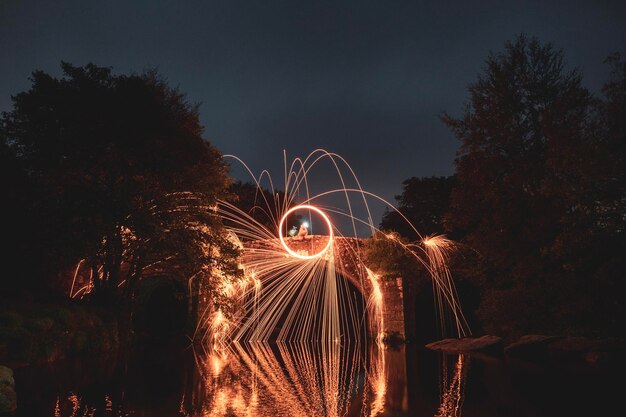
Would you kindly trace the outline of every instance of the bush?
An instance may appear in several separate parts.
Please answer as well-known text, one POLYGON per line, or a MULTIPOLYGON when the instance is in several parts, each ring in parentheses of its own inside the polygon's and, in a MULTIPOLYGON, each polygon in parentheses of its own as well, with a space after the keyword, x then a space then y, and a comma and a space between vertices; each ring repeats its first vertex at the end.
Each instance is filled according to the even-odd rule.
POLYGON ((119 339, 117 323, 112 317, 100 317, 106 313, 80 305, 52 305, 29 305, 27 309, 19 306, 19 311, 3 311, 0 315, 0 362, 16 362, 41 363, 54 361, 72 355, 76 355, 89 352, 98 352, 115 349, 119 344, 119 339))

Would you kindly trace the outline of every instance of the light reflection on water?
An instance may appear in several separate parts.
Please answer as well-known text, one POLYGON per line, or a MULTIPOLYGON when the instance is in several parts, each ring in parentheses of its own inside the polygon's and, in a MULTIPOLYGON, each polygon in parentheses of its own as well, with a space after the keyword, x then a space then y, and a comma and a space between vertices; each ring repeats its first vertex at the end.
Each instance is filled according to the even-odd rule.
MULTIPOLYGON (((166 404, 145 404, 140 385, 145 384, 144 391, 154 391, 146 377, 122 365, 122 371, 126 371, 123 380, 119 380, 120 366, 103 373, 102 364, 92 372, 100 375, 95 384, 87 383, 80 389, 58 394, 46 415, 58 417, 99 416, 134 416, 241 417, 344 416, 348 417, 396 415, 400 416, 409 415, 406 356, 404 348, 389 349, 376 345, 366 347, 361 344, 339 343, 249 343, 230 345, 227 349, 216 351, 195 350, 184 355, 188 360, 186 364, 178 364, 186 370, 177 375, 180 384, 173 384, 175 391, 164 394, 166 404)), ((437 416, 460 416, 460 406, 452 410, 451 406, 461 404, 459 376, 454 370, 449 383, 447 371, 442 374, 443 398, 447 399, 438 409, 437 416)), ((157 377, 159 362, 165 366, 163 378, 173 378, 165 362, 148 360, 149 365, 139 366, 157 377)), ((72 381, 59 380, 60 388, 67 383, 72 387, 72 381)), ((457 369, 463 368, 463 363, 459 358, 457 369)), ((20 415, 35 410, 25 411, 23 406, 20 415)))
POLYGON ((229 350, 196 355, 197 365, 203 387, 200 391, 201 395, 183 402, 181 410, 185 416, 257 416, 261 417, 280 416, 376 416, 383 410, 386 391, 385 358, 384 352, 376 348, 365 351, 357 345, 285 343, 273 344, 256 343, 247 345, 233 344, 229 350))
MULTIPOLYGON (((355 416, 409 415, 406 362, 404 349, 390 351, 376 345, 366 350, 358 346, 331 344, 258 344, 233 345, 231 350, 196 357, 203 383, 202 395, 181 404, 181 413, 188 417, 211 416, 256 416, 260 417, 297 416, 355 416)), ((467 372, 468 359, 459 354, 449 368, 449 358, 441 356, 441 403, 437 411, 436 417, 461 417, 463 389, 467 372)))
POLYGON ((465 385, 467 374, 469 358, 462 355, 458 355, 450 372, 449 365, 450 357, 442 356, 442 373, 440 393, 441 391, 441 404, 435 417, 460 417, 462 413, 462 409, 465 385))
POLYGON ((48 367, 17 370, 18 417, 52 416, 59 417, 173 417, 243 416, 250 417, 322 416, 369 417, 432 417, 598 415, 608 410, 621 409, 619 386, 612 383, 618 370, 607 372, 585 368, 568 369, 534 364, 519 364, 500 358, 437 355, 411 346, 385 349, 374 346, 339 344, 259 344, 233 345, 227 350, 209 352, 177 349, 147 349, 123 358, 98 358, 61 363, 48 367))

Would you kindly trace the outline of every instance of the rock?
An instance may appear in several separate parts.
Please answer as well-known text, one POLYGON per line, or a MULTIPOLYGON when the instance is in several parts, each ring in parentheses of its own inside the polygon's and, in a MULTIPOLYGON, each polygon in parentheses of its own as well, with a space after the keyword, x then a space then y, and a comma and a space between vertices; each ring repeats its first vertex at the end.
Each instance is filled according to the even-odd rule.
POLYGON ((17 405, 15 387, 15 382, 13 376, 13 372, 10 368, 0 365, 0 413, 6 413, 16 411, 17 405))
POLYGON ((478 338, 446 339, 425 345, 427 349, 452 353, 475 352, 495 353, 501 351, 502 347, 502 338, 490 335, 486 335, 478 338))
POLYGON ((556 359, 567 360, 584 361, 593 365, 623 361, 624 354, 626 353, 626 340, 617 338, 598 338, 576 337, 565 337, 549 344, 548 348, 550 355, 556 359))
POLYGON ((561 337, 557 336, 535 335, 524 335, 516 341, 505 347, 505 353, 510 356, 527 359, 537 359, 546 355, 548 350, 548 346, 550 343, 560 339, 561 337))

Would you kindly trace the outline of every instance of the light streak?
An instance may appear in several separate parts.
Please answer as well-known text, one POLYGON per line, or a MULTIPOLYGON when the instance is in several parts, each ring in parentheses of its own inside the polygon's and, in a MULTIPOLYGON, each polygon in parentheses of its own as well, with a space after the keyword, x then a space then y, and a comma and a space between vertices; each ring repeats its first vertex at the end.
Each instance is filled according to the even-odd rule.
MULTIPOLYGON (((258 188, 256 205, 272 224, 262 223, 225 200, 210 208, 227 226, 228 236, 242 251, 240 264, 244 272, 242 280, 235 279, 213 268, 211 273, 219 277, 217 286, 223 296, 232 300, 233 309, 228 313, 228 326, 217 331, 213 318, 216 310, 208 304, 205 308, 199 326, 208 329, 195 334, 223 345, 233 341, 318 341, 336 344, 347 338, 367 340, 370 335, 380 344, 384 340, 385 332, 383 293, 378 281, 385 271, 373 271, 367 267, 360 248, 367 242, 358 238, 357 226, 365 225, 374 233, 381 233, 373 224, 368 199, 388 204, 385 200, 363 189, 352 168, 340 155, 318 149, 304 158, 296 158, 289 164, 285 153, 285 177, 283 198, 274 188, 275 183, 266 169, 257 176, 237 157, 227 156, 242 164, 258 188), (320 216, 327 227, 328 235, 286 237, 286 219, 297 210, 312 212, 320 216), (309 175, 321 161, 330 161, 341 186, 311 194, 309 175), (347 216, 352 226, 352 236, 337 232, 329 216, 347 216), (332 206, 319 205, 322 198, 333 195, 343 196, 344 207, 338 206, 336 197, 332 206), (368 218, 358 218, 352 209, 360 203, 365 209, 368 218), (358 290, 363 301, 357 302, 352 293, 354 287, 358 290), (364 304, 370 320, 365 320, 364 312, 359 310, 359 303, 364 304), (269 183, 269 192, 263 192, 262 181, 269 183), (305 198, 297 203, 297 195, 305 198)), ((434 295, 439 312, 441 328, 445 333, 445 317, 452 317, 456 334, 462 336, 469 333, 447 263, 449 254, 455 245, 443 236, 430 236, 418 242, 406 243, 397 234, 387 232, 384 236, 408 254, 426 269, 432 278, 434 295)))
POLYGON ((69 294, 70 298, 73 298, 74 294, 74 288, 77 276, 78 276, 78 273, 81 266, 84 261, 84 259, 81 259, 76 266, 75 271, 73 277, 72 283, 69 294))

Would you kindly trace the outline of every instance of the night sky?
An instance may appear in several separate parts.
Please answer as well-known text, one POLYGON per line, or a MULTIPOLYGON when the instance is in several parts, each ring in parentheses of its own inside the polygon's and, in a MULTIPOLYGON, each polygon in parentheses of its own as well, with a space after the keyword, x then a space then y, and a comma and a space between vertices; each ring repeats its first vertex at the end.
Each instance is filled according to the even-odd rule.
MULTIPOLYGON (((266 167, 281 177, 283 148, 291 156, 304 155, 319 147, 340 153, 353 165, 365 188, 391 200, 400 190, 402 181, 411 176, 451 175, 458 142, 437 117, 444 111, 459 115, 466 100, 467 85, 475 80, 489 52, 502 50, 504 42, 523 32, 565 50, 568 66, 582 69, 585 85, 596 93, 609 73, 602 60, 612 51, 626 52, 626 1, 523 1, 458 2, 434 1, 221 1, 53 1, 1 0, 0 5, 0 110, 10 109, 10 95, 28 89, 30 73, 36 68, 58 75, 61 59, 80 66, 89 62, 114 68, 117 73, 139 72, 155 67, 170 83, 188 94, 190 101, 201 103, 200 112, 206 138, 223 152, 239 155, 257 171, 266 167)), ((373 214, 377 223, 382 207, 373 214)))

